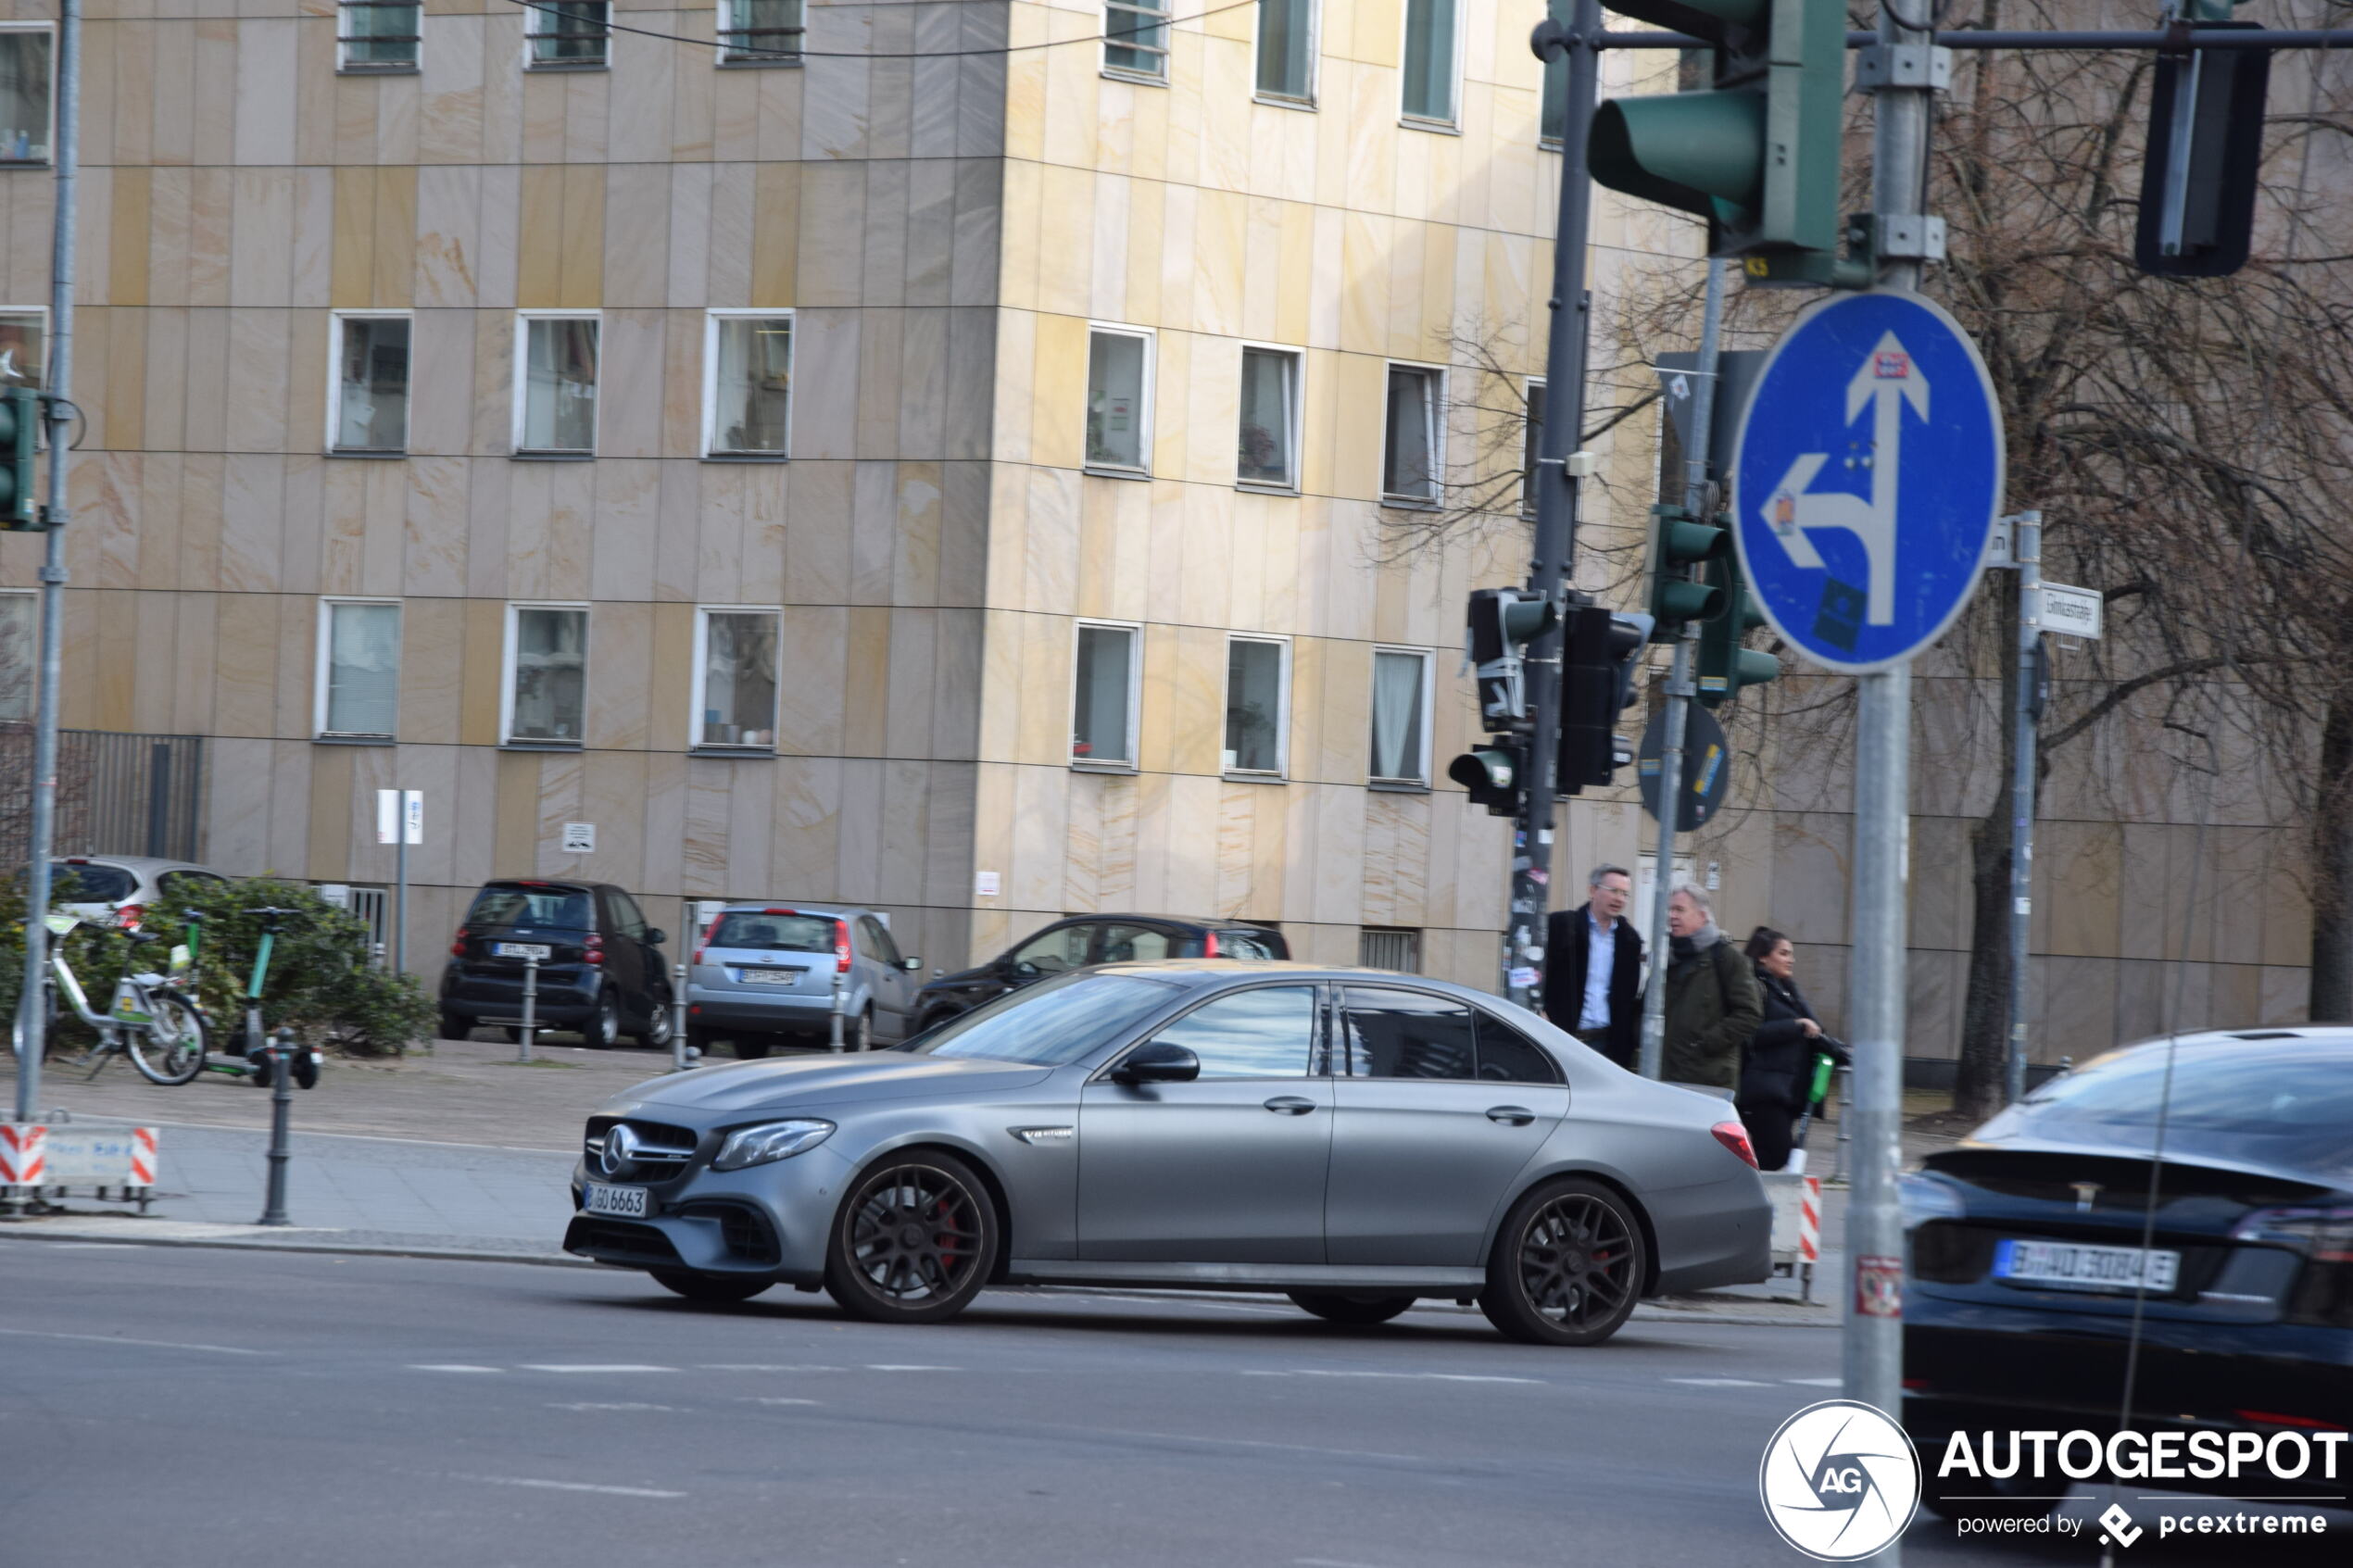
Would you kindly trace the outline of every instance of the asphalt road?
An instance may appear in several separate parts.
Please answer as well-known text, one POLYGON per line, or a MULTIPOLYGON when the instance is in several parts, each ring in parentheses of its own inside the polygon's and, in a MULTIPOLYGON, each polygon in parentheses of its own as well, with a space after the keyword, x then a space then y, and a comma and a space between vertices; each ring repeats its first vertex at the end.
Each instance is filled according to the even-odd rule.
MULTIPOLYGON (((1635 1323, 1604 1348, 1562 1352, 1505 1344, 1475 1317, 1420 1311, 1379 1331, 1339 1330, 1278 1304, 1003 1291, 949 1325, 899 1330, 849 1322, 823 1298, 783 1290, 737 1309, 693 1308, 631 1274, 497 1263, 158 1248, 0 1236, 0 1558, 11 1564, 125 1562, 247 1568, 599 1568, 729 1564, 1218 1568, 1502 1568, 1803 1561, 1768 1533, 1755 1486, 1763 1445, 1785 1415, 1834 1391, 1838 1337, 1829 1330, 1635 1323)), ((2088 1538, 2023 1550, 1964 1542, 1925 1518, 1906 1541, 1912 1562, 2093 1562, 2088 1538)))

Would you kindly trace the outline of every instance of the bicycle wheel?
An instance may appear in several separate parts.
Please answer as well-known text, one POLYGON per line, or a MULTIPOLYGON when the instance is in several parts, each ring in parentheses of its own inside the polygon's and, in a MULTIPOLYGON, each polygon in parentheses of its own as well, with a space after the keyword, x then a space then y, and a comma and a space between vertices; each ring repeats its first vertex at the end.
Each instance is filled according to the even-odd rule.
POLYGON ((209 1041, 205 1018, 187 997, 171 992, 159 992, 152 997, 155 1010, 152 1027, 131 1034, 128 1049, 136 1069, 150 1081, 161 1085, 180 1085, 192 1081, 201 1072, 209 1041))

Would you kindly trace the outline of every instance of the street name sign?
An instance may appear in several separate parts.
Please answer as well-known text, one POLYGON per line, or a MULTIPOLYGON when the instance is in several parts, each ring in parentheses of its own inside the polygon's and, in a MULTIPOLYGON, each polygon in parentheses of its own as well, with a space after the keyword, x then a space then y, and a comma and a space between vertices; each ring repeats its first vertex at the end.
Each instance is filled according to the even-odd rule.
POLYGON ((1830 671, 1860 673, 1889 668, 1935 643, 1976 589, 2003 499, 2005 450, 2000 409, 1975 345, 1944 309, 1916 295, 1872 292, 1836 296, 1805 315, 1771 351, 1746 407, 1732 470, 1733 533, 1746 581, 1773 631, 1807 659, 1830 671))
POLYGON ((2057 635, 2090 640, 2101 639, 2103 632, 2104 596, 2100 591, 2045 582, 2040 585, 2043 597, 2041 622, 2044 631, 2057 635))

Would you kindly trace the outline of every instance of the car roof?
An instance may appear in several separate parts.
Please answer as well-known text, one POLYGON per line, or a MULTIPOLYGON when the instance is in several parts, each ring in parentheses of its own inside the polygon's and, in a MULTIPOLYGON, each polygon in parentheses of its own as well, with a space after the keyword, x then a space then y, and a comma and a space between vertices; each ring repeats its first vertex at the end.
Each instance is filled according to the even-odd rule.
POLYGON ((862 907, 776 900, 773 901, 745 900, 726 902, 719 913, 775 911, 826 918, 853 919, 875 912, 862 907))
POLYGON ((201 864, 170 858, 105 854, 57 854, 52 856, 53 862, 103 864, 152 875, 167 871, 183 870, 200 872, 226 878, 229 874, 201 864))
POLYGON ((1340 966, 1289 960, 1262 961, 1222 959, 1182 959, 1121 961, 1094 967, 1092 973, 1139 973, 1164 980, 1202 986, 1234 979, 1265 980, 1273 975, 1305 980, 1403 985, 1440 992, 1469 1001, 1493 1006, 1504 1000, 1492 994, 1430 976, 1353 966, 1340 966))
POLYGON ((1227 919, 1179 916, 1123 911, 1068 915, 1052 923, 1057 926, 1083 922, 1126 922, 1195 927, 1206 930, 1244 928, 1279 933, 1279 928, 1256 921, 1240 917, 1227 919))
POLYGON ((2353 1025, 2312 1024, 2288 1024, 2230 1030, 2208 1030, 2184 1033, 2171 1036, 2156 1035, 2117 1046, 2115 1050, 2131 1050, 2162 1047, 2171 1039, 2175 1046, 2232 1047, 2250 1043, 2277 1044, 2306 1043, 2319 1048, 2338 1049, 2353 1047, 2353 1025))

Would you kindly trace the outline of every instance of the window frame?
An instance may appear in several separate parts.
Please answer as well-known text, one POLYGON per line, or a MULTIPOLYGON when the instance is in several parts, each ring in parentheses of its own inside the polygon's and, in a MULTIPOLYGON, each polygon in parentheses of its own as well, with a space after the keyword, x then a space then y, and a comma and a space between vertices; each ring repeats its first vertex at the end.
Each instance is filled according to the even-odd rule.
MULTIPOLYGON (((774 463, 789 462, 793 443, 792 421, 799 401, 797 395, 797 360, 799 339, 796 308, 788 307, 770 309, 745 307, 709 308, 705 312, 702 380, 701 449, 698 455, 705 461, 774 463), (787 382, 784 450, 777 452, 741 452, 714 449, 718 416, 717 385, 721 321, 728 320, 780 320, 787 324, 786 378, 787 382)), ((601 408, 601 333, 599 330, 599 405, 601 408)))
POLYGON ((603 359, 600 308, 585 310, 549 309, 516 309, 513 343, 510 458, 530 460, 587 460, 596 458, 601 432, 603 359), (597 395, 588 447, 535 448, 524 445, 523 438, 527 425, 529 385, 529 332, 533 321, 585 320, 597 325, 597 395))
POLYGON ((1406 927, 1360 926, 1358 966, 1369 969, 1380 969, 1365 950, 1367 942, 1378 937, 1403 938, 1411 948, 1412 969, 1386 969, 1387 973, 1416 975, 1421 973, 1423 928, 1406 927))
POLYGON ((1400 0, 1398 68, 1400 75, 1399 124, 1407 128, 1460 135, 1465 68, 1464 54, 1467 6, 1463 0, 1444 0, 1452 7, 1453 26, 1448 87, 1448 114, 1444 118, 1417 115, 1404 108, 1405 65, 1410 45, 1412 0, 1400 0))
POLYGON ((590 642, 593 607, 588 601, 509 600, 505 607, 501 671, 499 746, 530 750, 579 751, 586 749, 585 732, 589 709, 590 642), (582 697, 581 737, 573 741, 514 736, 513 728, 518 668, 519 612, 531 609, 577 610, 584 616, 581 663, 582 697))
POLYGON ((1222 664, 1220 715, 1220 776, 1239 781, 1277 783, 1289 783, 1288 773, 1293 652, 1292 638, 1288 634, 1228 632, 1225 637, 1228 655, 1222 664), (1232 695, 1232 646, 1237 641, 1272 645, 1279 649, 1276 734, 1276 766, 1270 770, 1248 769, 1223 761, 1232 695))
POLYGON ((336 0, 337 36, 336 74, 365 75, 419 74, 422 69, 422 25, 426 9, 423 0, 336 0), (416 11, 415 35, 404 40, 356 39, 346 33, 343 20, 353 9, 391 9, 406 7, 416 11), (347 46, 354 42, 377 43, 391 41, 409 42, 411 45, 410 57, 404 61, 354 60, 347 46))
POLYGON ((1327 982, 1330 1037, 1327 1056, 1331 1076, 1337 1079, 1353 1078, 1353 1034, 1339 1022, 1346 1010, 1346 993, 1350 988, 1403 992, 1467 1009, 1473 1019, 1473 1077, 1466 1079, 1379 1079, 1366 1073, 1366 1081, 1441 1084, 1484 1084, 1557 1087, 1569 1086, 1568 1073, 1552 1051, 1540 1041, 1478 1000, 1429 987, 1426 975, 1378 972, 1366 977, 1327 982), (1492 1022, 1529 1041, 1554 1073, 1546 1079, 1489 1079, 1477 1075, 1480 1063, 1479 1031, 1492 1022))
POLYGON ((774 756, 777 748, 774 737, 781 719, 782 610, 779 605, 697 605, 695 612, 693 661, 691 669, 688 752, 724 755, 774 756), (769 727, 772 739, 764 744, 709 741, 702 736, 707 692, 710 617, 714 614, 766 614, 775 622, 776 633, 771 673, 776 698, 769 727))
POLYGON ((1533 518, 1537 515, 1538 504, 1535 485, 1538 456, 1537 445, 1541 438, 1541 423, 1532 406, 1537 393, 1543 390, 1549 402, 1548 381, 1542 376, 1523 377, 1523 426, 1521 478, 1522 485, 1520 514, 1523 518, 1533 518))
POLYGON ((1301 444, 1303 420, 1305 349, 1291 345, 1244 339, 1239 345, 1237 362, 1238 382, 1237 412, 1238 436, 1241 415, 1239 390, 1246 383, 1243 371, 1252 352, 1278 354, 1289 358, 1291 369, 1286 412, 1288 421, 1287 450, 1290 476, 1286 483, 1247 479, 1239 473, 1239 452, 1235 488, 1260 494, 1296 495, 1302 494, 1302 459, 1301 444))
POLYGON ((522 31, 523 69, 527 72, 552 71, 556 72, 611 69, 614 34, 614 0, 595 0, 604 5, 604 50, 597 59, 539 60, 535 57, 534 40, 549 34, 538 31, 545 20, 553 19, 557 13, 534 6, 525 6, 522 31))
MULTIPOLYGON (((0 168, 37 169, 53 167, 56 159, 57 126, 57 103, 58 89, 58 27, 56 21, 35 19, 0 21, 0 33, 20 33, 42 32, 49 38, 47 114, 43 157, 18 158, 0 157, 0 168)), ((44 334, 44 370, 47 358, 47 339, 44 334)))
POLYGON ((1302 97, 1273 92, 1261 85, 1259 76, 1262 34, 1258 28, 1252 28, 1251 66, 1253 102, 1282 108, 1313 112, 1319 110, 1320 66, 1320 36, 1325 0, 1308 0, 1308 20, 1306 43, 1307 78, 1302 97))
POLYGON ((406 609, 400 598, 361 596, 321 596, 319 602, 314 668, 314 703, 312 738, 345 743, 389 743, 397 739, 399 718, 400 655, 405 652, 406 609), (384 732, 330 729, 332 662, 332 640, 335 609, 348 606, 390 606, 397 615, 392 728, 384 732))
POLYGON ((330 310, 329 359, 323 452, 329 457, 366 458, 404 458, 410 455, 409 440, 413 430, 413 395, 415 383, 416 337, 414 311, 407 308, 356 308, 330 310), (344 325, 348 320, 396 320, 407 321, 409 327, 408 390, 404 394, 402 445, 396 448, 347 447, 338 445, 343 391, 342 376, 344 325))
POLYGON ((30 658, 27 667, 31 681, 22 719, 15 719, 0 712, 0 721, 31 722, 36 717, 39 705, 39 686, 42 621, 42 591, 38 589, 0 588, 0 606, 21 601, 28 606, 27 625, 30 658))
POLYGON ((1140 771, 1140 740, 1139 709, 1144 627, 1141 622, 1080 616, 1073 621, 1069 723, 1066 727, 1076 745, 1078 701, 1078 652, 1084 632, 1089 629, 1125 632, 1128 636, 1128 657, 1125 745, 1127 759, 1116 761, 1077 757, 1074 752, 1067 759, 1072 769, 1084 771, 1134 774, 1140 771))
MULTIPOLYGON (((19 307, 0 305, 0 320, 30 317, 38 319, 42 343, 43 363, 42 376, 30 384, 37 387, 45 387, 51 341, 49 310, 46 305, 19 307)), ((28 163, 16 165, 0 164, 0 168, 12 167, 41 167, 28 163)), ((45 430, 42 436, 45 442, 45 430)))
POLYGON ((1143 4, 1140 0, 1100 0, 1102 11, 1102 48, 1099 59, 1100 74, 1109 79, 1139 84, 1164 87, 1171 85, 1168 64, 1171 52, 1165 42, 1156 45, 1139 43, 1114 44, 1111 38, 1114 9, 1136 15, 1158 15, 1164 41, 1171 36, 1170 28, 1176 19, 1172 0, 1157 7, 1143 4), (1155 73, 1134 67, 1112 64, 1108 56, 1114 47, 1158 55, 1162 68, 1155 73))
POLYGON ((1449 367, 1393 358, 1384 360, 1382 383, 1384 414, 1378 495, 1380 507, 1406 509, 1437 509, 1441 506, 1445 463, 1446 408, 1449 367), (1429 458, 1430 495, 1416 496, 1387 490, 1392 430, 1388 392, 1392 374, 1399 370, 1417 371, 1428 377, 1429 395, 1425 407, 1429 458))
MULTIPOLYGON (((729 46, 723 43, 717 52, 716 65, 723 69, 751 69, 797 68, 802 67, 808 24, 808 0, 799 0, 795 24, 802 31, 796 37, 788 54, 774 46, 752 45, 756 48, 766 48, 766 53, 747 56, 732 55, 729 46)), ((733 0, 714 0, 714 42, 725 39, 731 31, 741 32, 748 30, 731 30, 725 26, 733 0)))
POLYGON ((1329 983, 1290 976, 1277 976, 1214 990, 1172 1014, 1156 1019, 1142 1035, 1114 1050, 1101 1066, 1088 1073, 1087 1084, 1109 1082, 1120 1065, 1136 1050, 1159 1039, 1164 1033, 1207 1006, 1252 991, 1282 988, 1303 988, 1311 992, 1313 1019, 1306 1072, 1302 1074, 1254 1078, 1224 1078, 1207 1081, 1234 1083, 1255 1082, 1312 1082, 1335 1078, 1331 1071, 1333 993, 1329 983))
POLYGON ((1433 745, 1433 719, 1436 658, 1432 649, 1406 645, 1375 644, 1374 648, 1372 693, 1377 699, 1378 659, 1381 655, 1417 657, 1423 666, 1418 698, 1419 776, 1408 778, 1372 774, 1369 771, 1370 722, 1368 717, 1368 784, 1390 789, 1407 788, 1428 790, 1432 787, 1433 745))
POLYGON ((1087 322, 1087 367, 1080 412, 1079 452, 1082 472, 1099 477, 1148 481, 1152 478, 1154 449, 1154 412, 1156 402, 1157 330, 1091 320, 1087 322), (1138 436, 1139 466, 1131 467, 1095 461, 1088 455, 1086 423, 1094 390, 1092 380, 1093 345, 1097 335, 1121 336, 1139 339, 1144 348, 1139 373, 1139 403, 1138 436))

